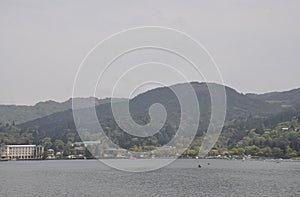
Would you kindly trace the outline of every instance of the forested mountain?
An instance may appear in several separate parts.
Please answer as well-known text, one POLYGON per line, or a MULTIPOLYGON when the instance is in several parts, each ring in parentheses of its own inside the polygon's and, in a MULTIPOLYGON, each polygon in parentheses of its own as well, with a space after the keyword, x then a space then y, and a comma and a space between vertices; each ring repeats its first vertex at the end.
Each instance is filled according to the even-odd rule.
MULTIPOLYGON (((137 96, 129 101, 131 114, 136 122, 147 122, 149 117, 148 112, 150 106, 155 103, 160 103, 167 109, 169 119, 167 120, 176 122, 180 116, 180 105, 176 96, 169 87, 163 87, 162 88, 158 88, 148 91, 137 96)), ((249 116, 249 115, 257 117, 264 117, 281 112, 286 109, 276 104, 271 104, 260 99, 256 99, 240 93, 229 87, 225 87, 227 99, 227 109, 226 114, 228 122, 234 119, 242 119, 249 116)), ((72 121, 72 111, 70 110, 61 111, 57 113, 21 124, 19 125, 22 127, 30 127, 35 126, 42 127, 46 125, 50 125, 65 121, 68 122, 72 121)), ((203 118, 210 116, 210 96, 207 84, 194 82, 192 85, 197 95, 201 112, 203 118)), ((106 99, 106 101, 96 107, 97 114, 100 120, 108 120, 113 119, 111 111, 110 99, 106 99)), ((186 97, 191 96, 191 93, 186 91, 187 84, 176 84, 178 85, 171 86, 186 97)), ((210 84, 212 89, 221 86, 216 84, 210 84)), ((118 103, 122 103, 121 99, 118 103)))
MULTIPOLYGON (((246 94, 242 94, 229 87, 225 87, 227 99, 226 121, 221 135, 215 148, 219 150, 233 149, 240 144, 245 145, 244 138, 248 136, 266 138, 270 135, 261 136, 267 131, 277 130, 276 133, 281 132, 277 124, 291 121, 294 123, 285 125, 299 125, 295 123, 300 117, 300 109, 297 102, 300 98, 299 90, 295 90, 281 93, 271 93, 260 95, 246 94)), ((169 87, 162 87, 147 91, 137 96, 129 101, 130 111, 132 117, 138 124, 145 124, 149 122, 149 116, 148 111, 150 106, 155 103, 159 103, 163 105, 167 112, 167 119, 161 130, 152 137, 144 138, 135 137, 123 132, 113 118, 110 99, 100 100, 96 100, 97 104, 96 111, 101 125, 109 138, 124 148, 151 146, 160 146, 169 142, 175 134, 179 124, 181 111, 178 99, 169 87)), ((44 139, 49 137, 53 142, 58 139, 66 143, 80 140, 75 127, 71 105, 71 100, 64 103, 47 102, 38 104, 28 108, 30 112, 34 111, 35 116, 41 117, 15 126, 13 125, 7 125, 3 121, 0 133, 0 138, 2 143, 42 143, 44 139), (51 114, 49 108, 57 112, 51 114), (13 140, 18 136, 23 140, 13 140)), ((221 85, 193 82, 191 84, 195 91, 199 102, 199 107, 201 112, 200 123, 195 141, 191 147, 198 147, 207 129, 210 117, 210 97, 208 86, 213 89, 218 89, 221 85)), ((184 97, 190 97, 192 93, 187 90, 187 84, 178 84, 170 87, 176 90, 184 97)), ((247 146, 256 145, 260 148, 267 146, 272 148, 277 146, 277 141, 273 142, 269 141, 264 143, 257 144, 247 139, 247 146)), ((283 155, 287 151, 299 151, 297 138, 293 143, 293 147, 298 149, 292 150, 288 149, 289 145, 281 151, 283 155)), ((293 126, 291 135, 298 136, 298 126, 293 126)), ((117 103, 120 107, 127 102, 120 98, 117 103)), ((285 144, 290 144, 289 134, 284 135, 286 139, 285 144)), ((89 106, 83 105, 82 111, 87 110, 89 106)), ((0 107, 0 114, 9 114, 9 112, 3 112, 0 107)), ((17 110, 12 112, 17 114, 17 110)))
MULTIPOLYGON (((249 112, 252 114, 275 113, 281 110, 285 107, 292 106, 300 106, 300 89, 283 92, 277 92, 262 94, 248 94, 244 95, 239 93, 232 88, 226 87, 227 96, 228 103, 232 108, 229 107, 228 116, 239 116, 249 112)), ((72 98, 66 101, 61 103, 53 101, 40 102, 33 106, 4 105, 0 105, 0 123, 12 123, 19 124, 47 116, 58 112, 62 112, 72 108, 72 98)), ((145 107, 141 106, 155 98, 159 100, 165 99, 165 101, 174 100, 174 95, 171 95, 168 88, 156 88, 140 95, 134 98, 135 104, 139 104, 140 109, 145 107)), ((208 92, 207 87, 204 83, 196 83, 192 83, 199 97, 199 101, 200 101, 209 107, 210 99, 208 92)), ((88 101, 91 99, 95 100, 96 105, 110 102, 109 98, 105 99, 89 98, 76 98, 77 100, 81 100, 83 107, 88 107, 83 103, 89 103, 88 101)), ((178 89, 180 86, 184 88, 184 84, 177 84, 178 89)))

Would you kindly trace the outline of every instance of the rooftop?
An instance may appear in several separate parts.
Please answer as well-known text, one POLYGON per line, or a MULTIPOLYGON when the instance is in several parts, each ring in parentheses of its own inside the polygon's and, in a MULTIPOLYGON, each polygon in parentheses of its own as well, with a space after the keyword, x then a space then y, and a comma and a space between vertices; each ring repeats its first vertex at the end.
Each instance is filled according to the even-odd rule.
POLYGON ((34 147, 37 145, 5 145, 8 147, 34 147))

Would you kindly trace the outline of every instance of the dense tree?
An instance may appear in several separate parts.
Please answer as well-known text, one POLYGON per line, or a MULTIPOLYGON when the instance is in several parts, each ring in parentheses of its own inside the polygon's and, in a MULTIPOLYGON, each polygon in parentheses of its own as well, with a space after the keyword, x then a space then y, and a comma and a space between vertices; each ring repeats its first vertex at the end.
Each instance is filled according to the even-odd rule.
POLYGON ((243 156, 245 153, 245 152, 244 148, 235 148, 231 149, 231 152, 229 152, 233 155, 243 156))
POLYGON ((64 142, 62 140, 58 139, 56 139, 53 144, 53 148, 55 152, 59 151, 63 151, 65 146, 64 142))

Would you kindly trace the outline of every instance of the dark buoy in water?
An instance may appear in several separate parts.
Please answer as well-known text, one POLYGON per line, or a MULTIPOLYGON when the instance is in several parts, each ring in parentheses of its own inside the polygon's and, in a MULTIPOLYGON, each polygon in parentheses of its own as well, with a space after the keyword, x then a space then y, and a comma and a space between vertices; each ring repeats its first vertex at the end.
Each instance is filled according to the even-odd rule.
POLYGON ((207 163, 207 165, 210 165, 210 163, 207 163))
POLYGON ((199 168, 203 167, 199 164, 198 167, 199 168))

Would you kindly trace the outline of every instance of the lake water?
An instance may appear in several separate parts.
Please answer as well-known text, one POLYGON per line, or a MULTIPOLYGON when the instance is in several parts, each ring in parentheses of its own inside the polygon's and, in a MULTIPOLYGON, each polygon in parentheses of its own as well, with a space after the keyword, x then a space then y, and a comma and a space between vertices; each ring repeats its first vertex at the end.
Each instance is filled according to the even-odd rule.
MULTIPOLYGON (((119 171, 108 167, 95 160, 74 160, 70 161, 18 161, 0 162, 0 197, 12 197, 17 196, 24 197, 41 196, 45 197, 60 196, 93 196, 110 197, 165 196, 246 196, 300 196, 300 162, 282 162, 278 163, 270 161, 246 161, 244 162, 237 160, 230 161, 226 160, 178 160, 174 163, 164 168, 150 172, 140 173, 132 173, 119 171), (203 168, 198 168, 199 163, 203 168)), ((131 162, 147 162, 141 160, 131 162)))

